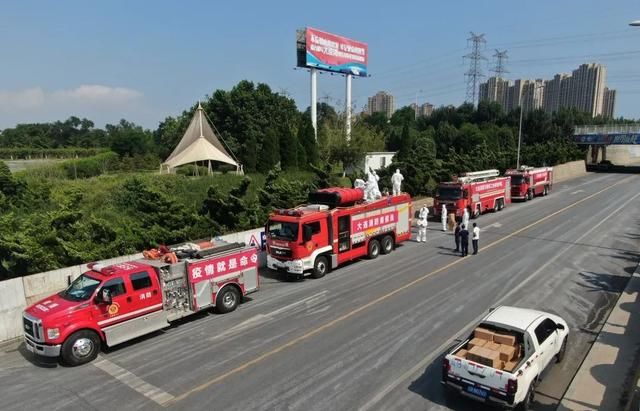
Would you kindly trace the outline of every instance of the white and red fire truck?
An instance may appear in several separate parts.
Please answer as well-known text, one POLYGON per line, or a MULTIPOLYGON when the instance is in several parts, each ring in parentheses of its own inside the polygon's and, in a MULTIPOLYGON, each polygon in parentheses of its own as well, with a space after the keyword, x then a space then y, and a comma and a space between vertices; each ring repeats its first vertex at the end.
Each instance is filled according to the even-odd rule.
POLYGON ((297 275, 310 275, 315 278, 323 277, 328 271, 345 262, 366 256, 372 259, 381 254, 389 254, 396 244, 411 238, 412 201, 410 196, 405 193, 395 196, 386 195, 377 200, 365 201, 363 190, 358 188, 328 188, 309 194, 309 204, 290 209, 280 209, 271 214, 265 229, 267 245, 267 265, 271 269, 297 275))
POLYGON ((170 248, 169 252, 158 259, 145 259, 106 266, 94 263, 88 265, 89 270, 74 280, 66 290, 48 297, 28 307, 23 314, 23 323, 26 348, 37 354, 50 357, 61 357, 64 362, 70 365, 79 365, 93 360, 99 352, 102 343, 112 346, 169 326, 172 321, 212 307, 222 313, 234 311, 243 296, 259 289, 258 260, 258 249, 238 243, 226 243, 216 241, 215 245, 209 242, 189 243, 170 248))
POLYGON ((462 217, 465 207, 469 212, 471 217, 475 218, 487 210, 499 211, 511 202, 510 177, 499 177, 499 170, 484 170, 486 171, 470 172, 464 173, 450 182, 443 182, 438 185, 434 201, 434 216, 440 217, 442 210, 442 204, 446 205, 448 215, 452 213, 457 217, 462 217))
POLYGON ((526 201, 533 199, 534 196, 541 195, 546 196, 552 188, 553 176, 553 171, 552 167, 541 167, 537 168, 525 166, 522 166, 518 169, 511 169, 506 171, 505 176, 511 177, 511 195, 512 199, 518 199, 526 201))

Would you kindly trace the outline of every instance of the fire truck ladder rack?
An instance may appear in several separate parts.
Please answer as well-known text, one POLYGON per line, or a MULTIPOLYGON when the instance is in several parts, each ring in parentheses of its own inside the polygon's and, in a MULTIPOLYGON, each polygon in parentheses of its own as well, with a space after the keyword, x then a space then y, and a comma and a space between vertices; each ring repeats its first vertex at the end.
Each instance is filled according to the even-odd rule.
POLYGON ((530 171, 534 170, 534 167, 530 166, 522 165, 521 166, 519 170, 520 171, 530 171))
POLYGON ((457 179, 463 183, 469 183, 469 182, 485 180, 495 177, 499 176, 499 170, 495 169, 490 169, 492 170, 488 170, 473 172, 466 172, 457 179))

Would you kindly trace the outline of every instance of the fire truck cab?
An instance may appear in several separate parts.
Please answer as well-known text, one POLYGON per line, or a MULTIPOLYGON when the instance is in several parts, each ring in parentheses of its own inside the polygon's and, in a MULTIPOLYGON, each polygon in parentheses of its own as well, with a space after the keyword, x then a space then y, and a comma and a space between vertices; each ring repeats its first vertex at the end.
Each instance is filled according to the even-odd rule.
POLYGON ((345 262, 365 256, 375 258, 380 254, 390 253, 396 244, 409 239, 411 235, 411 197, 405 193, 395 196, 386 195, 377 200, 364 201, 363 190, 358 188, 328 188, 309 194, 309 204, 290 209, 280 209, 271 214, 265 229, 267 244, 267 265, 270 269, 302 276, 310 275, 315 278, 323 277, 328 271, 345 262))

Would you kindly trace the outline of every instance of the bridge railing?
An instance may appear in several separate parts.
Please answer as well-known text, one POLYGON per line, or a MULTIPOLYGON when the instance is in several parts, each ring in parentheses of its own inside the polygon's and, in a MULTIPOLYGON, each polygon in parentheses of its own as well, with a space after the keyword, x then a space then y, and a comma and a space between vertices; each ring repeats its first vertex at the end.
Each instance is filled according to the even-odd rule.
POLYGON ((596 125, 576 126, 574 129, 574 135, 601 134, 617 134, 636 133, 640 133, 640 124, 621 124, 617 125, 596 125))

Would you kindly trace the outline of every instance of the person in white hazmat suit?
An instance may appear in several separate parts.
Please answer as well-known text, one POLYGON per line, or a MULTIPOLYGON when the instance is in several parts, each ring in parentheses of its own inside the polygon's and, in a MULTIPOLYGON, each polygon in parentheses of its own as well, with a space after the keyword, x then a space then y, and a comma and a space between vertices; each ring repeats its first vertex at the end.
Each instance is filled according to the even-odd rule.
POLYGON ((428 216, 429 211, 428 210, 428 206, 424 205, 420 210, 419 214, 418 227, 418 233, 417 242, 427 241, 427 236, 428 216))
POLYGON ((447 230, 447 219, 448 215, 446 206, 444 203, 442 206, 441 213, 442 231, 446 232, 447 230))
POLYGON ((404 178, 399 169, 396 169, 396 172, 392 175, 391 179, 393 194, 393 196, 398 196, 401 192, 401 184, 404 178))
POLYGON ((465 226, 465 227, 469 227, 469 215, 468 208, 465 208, 463 213, 462 220, 461 224, 465 226))

